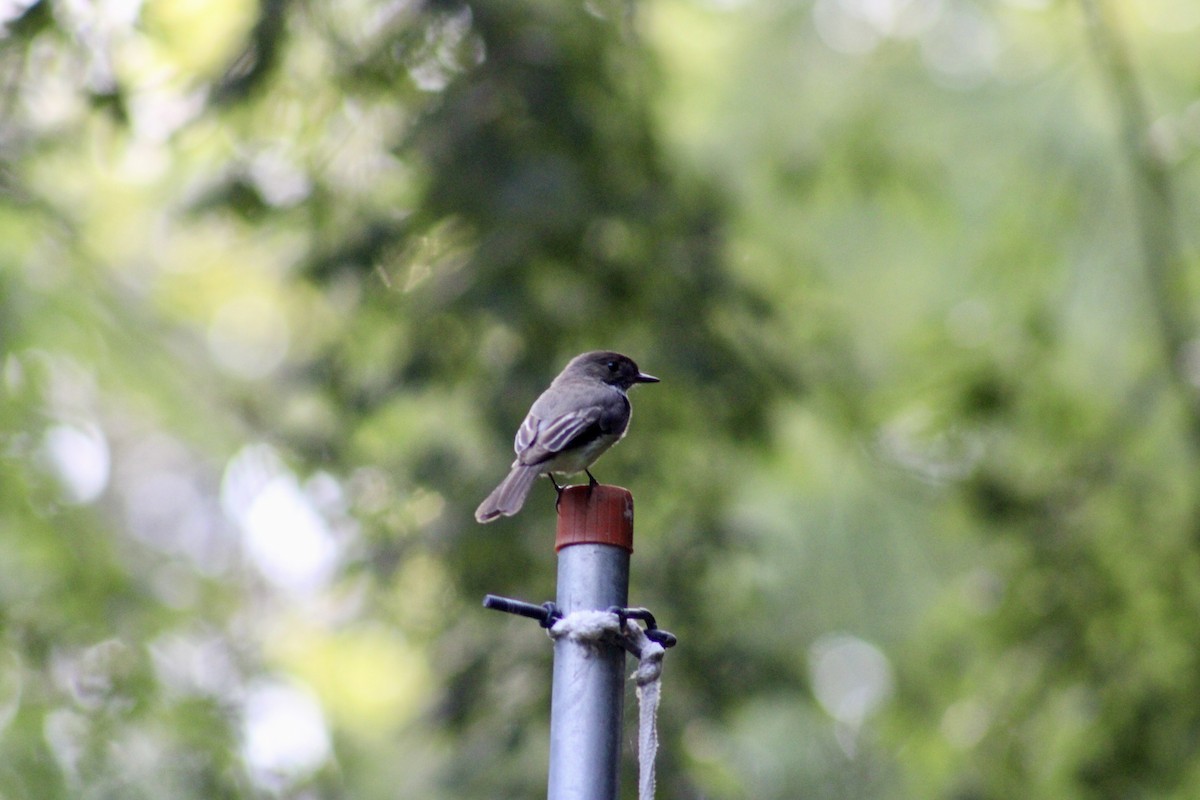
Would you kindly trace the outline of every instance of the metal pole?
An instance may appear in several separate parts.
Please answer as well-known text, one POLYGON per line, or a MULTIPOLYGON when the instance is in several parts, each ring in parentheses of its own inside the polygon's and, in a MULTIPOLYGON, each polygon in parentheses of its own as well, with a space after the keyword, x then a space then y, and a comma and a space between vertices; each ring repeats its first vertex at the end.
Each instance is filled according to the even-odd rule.
MULTIPOLYGON (((618 644, 579 642, 563 636, 555 641, 550 736, 548 800, 616 800, 618 793, 618 770, 625 675, 625 651, 618 644)), ((561 495, 556 543, 558 554, 557 604, 562 613, 627 606, 629 562, 632 549, 633 505, 631 493, 620 487, 601 485, 568 487, 561 495)))

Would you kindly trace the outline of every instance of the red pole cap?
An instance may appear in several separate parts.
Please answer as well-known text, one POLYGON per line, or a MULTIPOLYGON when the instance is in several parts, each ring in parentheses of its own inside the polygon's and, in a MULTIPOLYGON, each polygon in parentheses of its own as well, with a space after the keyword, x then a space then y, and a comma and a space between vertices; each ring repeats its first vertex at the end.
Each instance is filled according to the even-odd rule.
POLYGON ((579 485, 566 487, 562 492, 559 503, 555 548, 556 552, 569 545, 587 543, 605 544, 619 547, 633 553, 633 498, 631 492, 621 487, 601 484, 595 486, 579 485))

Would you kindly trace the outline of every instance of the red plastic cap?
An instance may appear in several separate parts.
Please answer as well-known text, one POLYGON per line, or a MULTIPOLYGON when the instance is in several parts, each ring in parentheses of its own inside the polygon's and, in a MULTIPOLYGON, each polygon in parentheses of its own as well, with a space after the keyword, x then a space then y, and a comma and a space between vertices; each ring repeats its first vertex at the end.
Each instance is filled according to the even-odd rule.
POLYGON ((633 497, 629 491, 621 487, 602 484, 592 487, 586 485, 570 486, 563 490, 559 503, 555 550, 574 544, 591 543, 605 544, 619 547, 633 553, 633 497))

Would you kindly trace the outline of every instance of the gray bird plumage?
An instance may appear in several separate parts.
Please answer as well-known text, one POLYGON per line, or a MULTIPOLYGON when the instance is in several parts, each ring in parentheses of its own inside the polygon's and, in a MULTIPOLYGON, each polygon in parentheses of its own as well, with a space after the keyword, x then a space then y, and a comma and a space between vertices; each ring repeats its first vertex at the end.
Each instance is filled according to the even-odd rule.
POLYGON ((569 474, 585 471, 605 451, 625 435, 631 414, 631 406, 626 393, 634 384, 658 382, 658 378, 641 372, 631 358, 611 351, 592 351, 575 357, 536 400, 517 432, 514 447, 517 456, 508 475, 476 510, 475 518, 482 523, 518 513, 537 476, 554 472, 569 474))

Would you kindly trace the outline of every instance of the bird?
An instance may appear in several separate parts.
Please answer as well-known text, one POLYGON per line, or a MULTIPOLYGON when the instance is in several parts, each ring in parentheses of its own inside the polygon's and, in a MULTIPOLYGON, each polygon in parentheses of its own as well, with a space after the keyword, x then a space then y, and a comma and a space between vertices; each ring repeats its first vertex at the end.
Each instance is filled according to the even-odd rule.
POLYGON ((626 434, 631 414, 631 405, 626 392, 637 383, 659 383, 659 378, 642 372, 632 359, 617 352, 598 350, 583 353, 573 358, 534 403, 517 431, 514 444, 516 457, 507 476, 478 507, 474 516, 479 523, 490 522, 502 516, 512 516, 520 510, 537 476, 547 475, 561 496, 562 489, 551 473, 570 474, 587 472, 590 487, 599 485, 589 468, 597 458, 626 434))

